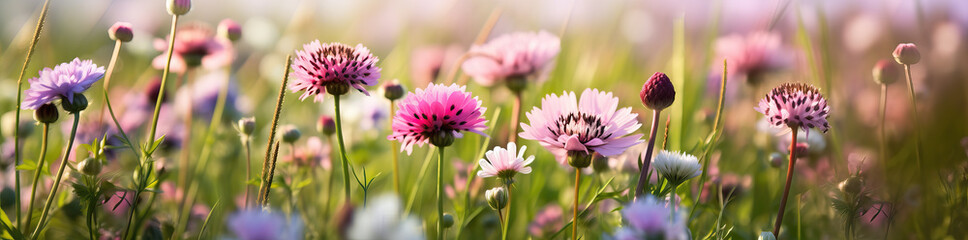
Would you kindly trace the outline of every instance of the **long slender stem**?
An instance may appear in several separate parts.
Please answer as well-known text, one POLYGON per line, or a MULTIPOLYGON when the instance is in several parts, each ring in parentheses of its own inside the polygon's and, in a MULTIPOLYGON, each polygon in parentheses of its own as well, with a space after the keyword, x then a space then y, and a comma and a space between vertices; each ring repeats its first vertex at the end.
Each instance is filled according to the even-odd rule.
POLYGON ((512 113, 510 121, 509 136, 509 142, 514 142, 516 141, 518 125, 519 125, 519 118, 522 101, 522 96, 520 91, 516 91, 514 100, 512 108, 512 113))
POLYGON ((349 204, 351 199, 350 183, 349 178, 348 161, 346 153, 345 146, 343 139, 342 123, 341 119, 340 100, 340 95, 334 95, 335 101, 334 103, 335 107, 335 120, 337 132, 337 140, 341 158, 341 162, 343 174, 344 190, 346 204, 349 204))
POLYGON ((438 147, 437 175, 437 218, 437 235, 438 239, 443 239, 444 228, 443 225, 443 167, 444 151, 444 147, 438 147))
MULTIPOLYGON (((400 184, 400 175, 398 162, 399 154, 399 150, 396 141, 390 141, 391 149, 392 160, 394 175, 394 188, 397 196, 403 196, 401 191, 400 184)), ((390 107, 389 112, 390 116, 395 116, 395 105, 393 100, 390 100, 390 107)), ((393 117, 389 117, 389 129, 391 129, 393 124, 393 117)))
POLYGON ((579 221, 578 223, 579 209, 579 196, 581 169, 575 167, 575 179, 573 211, 572 230, 572 240, 578 240, 578 229, 579 221))
POLYGON ((886 116, 887 100, 886 96, 887 92, 887 84, 881 84, 880 101, 880 123, 879 128, 880 146, 881 161, 886 161, 888 157, 886 148, 887 144, 886 127, 886 116))
POLYGON ((505 223, 502 227, 502 240, 506 240, 507 239, 508 231, 510 225, 511 215, 511 208, 513 204, 512 199, 512 195, 511 184, 505 184, 507 190, 508 196, 508 201, 506 209, 507 213, 504 215, 508 217, 505 221, 505 223))
MULTIPOLYGON (((105 93, 103 97, 106 100, 110 81, 113 75, 113 71, 116 65, 117 60, 122 45, 122 41, 116 39, 112 56, 107 67, 107 70, 104 77, 103 86, 103 90, 105 93)), ((96 126, 101 126, 103 122, 104 118, 104 114, 108 107, 106 104, 105 106, 101 108, 101 111, 99 115, 98 125, 96 126)))
MULTIPOLYGON (((48 10, 50 0, 47 0, 42 8, 34 33, 32 40, 29 47, 17 81, 17 95, 16 102, 17 106, 15 110, 15 121, 16 123, 14 133, 14 143, 15 159, 18 165, 22 163, 21 157, 20 136, 20 131, 19 124, 21 113, 21 105, 23 81, 25 74, 44 25, 48 10)), ((20 171, 15 169, 15 185, 14 183, 16 197, 17 196, 21 196, 20 171)), ((21 212, 22 206, 21 199, 18 197, 15 200, 15 208, 16 220, 20 225, 21 217, 21 212)))
POLYGON ((904 64, 905 75, 908 83, 912 104, 913 115, 912 116, 914 124, 915 152, 916 161, 918 169, 918 175, 920 176, 922 171, 921 160, 922 148, 920 138, 920 130, 919 117, 917 107, 917 99, 914 88, 913 80, 911 72, 910 65, 904 64))
POLYGON ((34 207, 37 185, 42 172, 43 167, 46 166, 45 161, 47 148, 48 146, 49 123, 43 123, 43 130, 41 147, 40 156, 38 160, 34 174, 34 177, 32 182, 27 214, 25 223, 21 224, 21 226, 24 226, 23 229, 29 229, 33 211, 34 207))
POLYGON ((786 181, 777 216, 775 223, 773 232, 774 236, 779 236, 779 232, 781 225, 786 205, 794 171, 796 160, 796 147, 798 131, 799 131, 797 127, 793 127, 791 135, 791 143, 789 149, 789 164, 787 173, 786 177, 786 181))
POLYGON ((73 113, 74 117, 72 128, 66 151, 60 165, 50 193, 48 196, 46 203, 42 211, 41 217, 36 228, 31 235, 33 240, 41 233, 39 232, 45 227, 47 218, 50 208, 57 194, 58 189, 68 163, 68 158, 72 150, 79 120, 79 112, 73 113))
POLYGON ((244 205, 243 205, 246 210, 249 206, 250 192, 251 186, 247 183, 251 178, 251 150, 250 137, 246 136, 243 140, 243 144, 246 152, 246 173, 245 186, 244 205))
MULTIPOLYGON (((324 196, 332 196, 332 192, 333 182, 335 174, 335 170, 334 172, 331 164, 327 182, 326 195, 324 196)), ((329 214, 331 205, 331 201, 332 197, 326 197, 325 200, 324 212, 323 216, 325 217, 329 217, 329 214)), ((328 139, 329 142, 326 144, 332 144, 334 141, 332 136, 331 135, 328 139)), ((332 156, 332 153, 330 153, 330 156, 332 156)))
POLYGON ((166 64, 162 74, 162 78, 154 108, 150 130, 146 143, 152 143, 155 139, 157 124, 159 117, 161 103, 164 98, 164 90, 170 71, 172 55, 173 57, 174 40, 176 36, 176 29, 179 17, 179 15, 173 15, 169 39, 168 43, 169 43, 166 59, 166 64))
POLYGON ((653 111, 653 115, 652 124, 650 132, 650 137, 647 146, 646 153, 642 161, 640 172, 637 185, 636 190, 635 198, 644 193, 644 187, 647 181, 647 174, 650 164, 657 132, 659 118, 661 111, 657 109, 653 111))

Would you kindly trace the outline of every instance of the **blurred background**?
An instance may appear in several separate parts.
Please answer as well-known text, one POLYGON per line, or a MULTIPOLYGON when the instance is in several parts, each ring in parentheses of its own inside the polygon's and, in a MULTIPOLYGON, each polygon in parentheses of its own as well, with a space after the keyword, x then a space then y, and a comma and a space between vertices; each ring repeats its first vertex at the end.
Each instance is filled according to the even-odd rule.
MULTIPOLYGON (((538 105, 545 94, 596 88, 612 91, 648 126, 652 114, 637 99, 640 86, 655 71, 665 72, 674 80, 678 96, 669 112, 667 149, 697 153, 713 126, 724 60, 729 62, 723 136, 706 161, 714 163, 709 173, 716 185, 732 181, 746 190, 725 209, 713 200, 697 201, 697 217, 689 224, 694 238, 705 236, 723 213, 722 224, 733 228, 728 238, 751 239, 771 227, 785 167, 770 167, 771 154, 784 152, 783 137, 762 127, 761 115, 752 108, 772 88, 784 82, 806 82, 821 88, 831 107, 829 134, 811 133, 811 153, 796 177, 795 200, 802 208, 788 222, 785 239, 841 239, 843 223, 830 201, 832 190, 852 173, 865 171, 866 188, 879 207, 895 206, 888 220, 878 208, 862 218, 861 239, 964 239, 968 217, 968 138, 968 38, 968 0, 688 0, 684 1, 562 0, 516 1, 405 0, 401 1, 198 0, 179 25, 200 24, 214 28, 223 18, 237 21, 244 31, 241 40, 233 44, 235 58, 230 65, 230 110, 217 134, 215 163, 227 167, 207 170, 202 189, 218 189, 199 195, 199 203, 211 207, 221 195, 239 194, 241 186, 218 188, 217 181, 242 181, 238 140, 230 124, 241 117, 254 116, 260 122, 252 153, 263 154, 276 91, 283 75, 286 56, 313 40, 366 45, 380 60, 383 81, 397 78, 411 91, 433 82, 466 82, 488 109, 486 117, 501 109, 491 140, 472 135, 453 149, 454 162, 445 176, 457 175, 457 186, 464 168, 473 165, 479 145, 505 146, 511 96, 507 89, 477 86, 455 67, 459 58, 478 38, 489 39, 512 32, 544 30, 561 37, 561 51, 543 84, 534 87, 524 98, 524 111, 538 105), (903 79, 887 87, 887 156, 878 155, 880 85, 872 80, 871 70, 877 60, 889 59, 896 44, 907 42, 917 43, 923 59, 911 68, 925 152, 921 169, 914 164, 914 138, 909 88, 903 79), (889 221, 895 221, 886 236, 889 221)), ((162 73, 150 64, 161 52, 154 43, 167 35, 172 21, 161 0, 56 0, 51 3, 49 16, 26 77, 35 77, 38 70, 79 57, 106 66, 114 46, 105 31, 117 21, 131 22, 135 38, 124 46, 114 76, 111 96, 143 91, 162 73)), ((389 103, 385 99, 354 94, 346 102, 363 107, 347 108, 348 136, 353 163, 381 173, 372 192, 392 193, 389 167, 384 164, 391 154, 386 140, 389 103)), ((569 205, 569 174, 534 142, 524 141, 537 157, 535 175, 521 180, 517 186, 530 192, 519 195, 521 212, 511 217, 522 224, 511 226, 511 236, 544 238, 550 235, 539 220, 555 204, 569 205)), ((16 80, 43 0, 0 0, 0 105, 5 113, 15 108, 16 80)), ((318 114, 332 114, 332 104, 297 100, 298 94, 288 94, 281 121, 300 127, 305 136, 320 135, 314 130, 318 114)), ((410 156, 401 154, 405 182, 415 182, 427 148, 422 148, 410 156)), ((588 229, 610 234, 621 218, 603 207, 602 220, 588 229)), ((433 227, 431 194, 418 194, 415 207, 433 227)), ((487 236, 487 218, 468 219, 466 236, 487 236)), ((627 189, 635 174, 614 170, 611 191, 627 189)), ((222 71, 200 70, 196 77, 226 78, 222 71)), ((215 222, 221 222, 236 206, 216 210, 215 222)), ((694 180, 692 189, 680 189, 690 204, 698 189, 694 180)), ((39 146, 32 138, 24 143, 28 153, 39 146)), ((122 160, 113 169, 129 169, 133 163, 122 160)), ((194 125, 196 136, 208 127, 206 122, 194 125)), ((223 226, 214 226, 213 237, 223 233, 223 226)), ((5 148, 3 162, 12 162, 5 148)), ((429 179, 420 183, 431 189, 429 179)), ((625 159, 613 159, 617 167, 625 159)))

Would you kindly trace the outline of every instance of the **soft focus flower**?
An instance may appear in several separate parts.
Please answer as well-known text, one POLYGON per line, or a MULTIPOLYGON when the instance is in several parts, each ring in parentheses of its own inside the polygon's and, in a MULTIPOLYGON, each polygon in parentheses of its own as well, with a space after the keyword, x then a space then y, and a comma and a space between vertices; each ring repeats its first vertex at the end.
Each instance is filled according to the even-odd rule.
POLYGON ((526 160, 524 156, 527 146, 521 146, 520 151, 517 150, 517 145, 513 142, 509 142, 506 149, 499 146, 485 153, 486 159, 479 160, 481 170, 476 173, 480 177, 492 177, 496 176, 508 183, 513 182, 514 175, 518 173, 527 174, 531 172, 531 167, 527 166, 534 161, 534 156, 528 156, 526 160))
POLYGON ((333 134, 336 132, 336 128, 335 121, 332 117, 325 115, 321 115, 318 120, 317 123, 317 131, 318 131, 328 136, 333 134))
POLYGON ((463 53, 463 49, 455 45, 449 46, 437 46, 423 47, 413 50, 410 61, 411 67, 411 82, 415 88, 422 88, 436 81, 440 74, 445 73, 455 66, 451 66, 463 53))
POLYGON ((218 36, 226 39, 231 41, 235 41, 241 38, 242 33, 241 26, 232 19, 223 19, 219 24, 217 28, 217 32, 218 36))
POLYGON ((132 40, 133 36, 133 31, 130 23, 124 22, 117 22, 108 29, 109 37, 113 40, 124 42, 128 42, 132 40))
POLYGON ((528 226, 528 232, 535 237, 541 238, 558 230, 563 226, 562 219, 563 215, 563 211, 560 206, 553 204, 549 204, 536 213, 533 221, 528 226))
MULTIPOLYGON (((771 32, 754 32, 745 36, 741 35, 731 35, 722 37, 716 40, 715 46, 716 56, 714 63, 726 59, 728 74, 735 76, 745 76, 749 84, 756 84, 763 81, 762 75, 769 72, 783 69, 792 65, 792 53, 782 45, 782 40, 779 34, 771 32)), ((713 73, 721 74, 722 69, 721 66, 714 64, 713 73)))
MULTIPOLYGON (((206 68, 210 69, 222 67, 229 64, 234 57, 234 51, 230 42, 216 38, 210 27, 199 24, 190 24, 178 29, 174 40, 173 51, 170 65, 170 72, 183 73, 190 67, 204 66, 206 68)), ((154 42, 154 48, 162 53, 154 58, 152 64, 157 69, 164 69, 166 64, 168 47, 169 44, 167 39, 156 39, 154 42)))
POLYGON ((297 141, 301 136, 301 133, 297 126, 291 124, 287 124, 280 127, 279 133, 279 137, 281 138, 283 142, 291 144, 297 141))
POLYGON ((208 120, 214 115, 215 110, 218 106, 217 102, 219 93, 225 87, 225 99, 222 118, 224 120, 237 118, 240 113, 238 105, 239 99, 238 87, 235 79, 230 79, 229 76, 220 71, 217 71, 201 76, 189 86, 185 86, 179 89, 176 95, 175 106, 179 113, 187 113, 190 106, 194 117, 201 119, 208 120))
POLYGON ((401 208, 400 203, 396 197, 392 196, 384 196, 375 199, 365 208, 354 211, 351 224, 347 233, 348 239, 361 240, 419 240, 425 238, 420 220, 411 216, 405 217, 401 217, 401 208))
POLYGON ((45 103, 49 103, 58 99, 65 99, 71 102, 75 101, 74 95, 82 93, 92 86, 96 82, 103 77, 105 69, 96 65, 90 60, 82 60, 76 58, 70 62, 59 64, 52 69, 46 68, 40 71, 38 77, 29 79, 30 88, 24 91, 24 99, 21 106, 22 109, 36 109, 45 103))
POLYGON ((919 62, 921 57, 918 49, 916 45, 912 43, 900 43, 896 48, 893 53, 894 58, 897 63, 907 65, 911 65, 915 64, 919 62))
POLYGON ((887 85, 895 82, 901 77, 902 71, 897 65, 886 59, 882 59, 877 62, 876 63, 872 70, 872 75, 873 79, 876 83, 881 84, 887 85))
POLYGON ((235 237, 240 240, 253 240, 276 239, 282 240, 289 239, 302 239, 303 235, 303 223, 301 219, 295 216, 288 220, 281 214, 273 212, 264 211, 261 209, 254 208, 234 213, 228 217, 228 227, 235 237))
POLYGON ((810 85, 802 83, 785 83, 780 86, 776 87, 759 102, 759 107, 755 108, 759 112, 763 113, 774 128, 782 128, 786 127, 807 130, 811 128, 817 128, 825 133, 829 129, 829 125, 827 121, 829 110, 825 99, 817 89, 810 85))
POLYGON ((462 131, 467 131, 483 135, 486 121, 482 116, 486 108, 481 107, 481 101, 474 97, 470 93, 465 91, 466 87, 453 84, 449 86, 431 84, 425 89, 416 89, 415 93, 408 94, 405 98, 398 103, 398 110, 394 118, 392 128, 393 133, 387 139, 392 140, 399 140, 402 144, 402 150, 406 150, 410 155, 414 144, 421 146, 429 142, 435 145, 441 146, 431 139, 450 137, 451 142, 454 137, 459 138, 463 136, 462 131))
POLYGON ((331 169, 331 159, 330 155, 332 150, 330 144, 324 144, 319 137, 314 136, 307 139, 304 146, 296 149, 295 155, 295 159, 287 159, 295 162, 299 166, 313 167, 320 166, 324 169, 328 170, 331 169))
POLYGON ((541 31, 539 32, 521 32, 504 35, 494 39, 483 45, 472 46, 469 52, 470 57, 462 65, 463 71, 468 75, 474 77, 475 81, 484 86, 492 86, 496 81, 511 77, 520 78, 533 77, 544 69, 560 51, 560 39, 549 32, 541 31))
POLYGON ((526 114, 531 125, 521 123, 523 132, 519 135, 525 139, 539 141, 541 145, 554 154, 559 163, 565 164, 569 155, 581 154, 591 156, 592 152, 596 152, 604 156, 611 156, 620 154, 630 147, 641 142, 642 134, 627 135, 635 132, 642 125, 636 120, 637 114, 631 112, 631 108, 624 108, 616 110, 619 102, 617 97, 613 97, 612 93, 600 91, 596 89, 587 89, 582 93, 580 101, 576 98, 574 92, 565 92, 560 97, 554 94, 547 95, 542 101, 541 109, 536 107, 526 114))
POLYGON ((300 98, 302 100, 314 95, 314 102, 322 101, 326 92, 336 95, 345 94, 350 86, 365 94, 370 95, 363 86, 374 86, 381 75, 381 69, 375 65, 380 59, 371 54, 369 49, 360 44, 354 47, 339 43, 329 43, 321 44, 318 39, 303 46, 303 51, 296 50, 297 55, 292 64, 293 71, 291 75, 293 81, 287 87, 294 92, 304 91, 300 98))
POLYGON ((613 239, 620 240, 667 239, 671 240, 688 239, 689 235, 684 216, 682 216, 670 210, 667 204, 656 199, 649 194, 647 197, 639 199, 625 206, 621 211, 626 226, 618 230, 613 239))
POLYGON ((447 185, 445 188, 445 194, 450 198, 456 197, 456 192, 461 192, 468 191, 472 199, 475 199, 484 183, 483 178, 477 177, 470 180, 470 185, 467 187, 468 177, 475 173, 474 171, 477 169, 478 165, 473 163, 466 163, 460 159, 452 161, 455 171, 453 185, 447 185))
POLYGON ((660 175, 667 180, 674 186, 680 184, 685 181, 700 175, 702 166, 698 162, 697 157, 689 154, 674 151, 661 150, 652 161, 653 161, 653 166, 660 175))
POLYGON ((404 86, 400 84, 397 79, 393 79, 393 80, 385 82, 381 87, 381 91, 383 92, 384 97, 392 101, 402 98, 407 92, 404 86))

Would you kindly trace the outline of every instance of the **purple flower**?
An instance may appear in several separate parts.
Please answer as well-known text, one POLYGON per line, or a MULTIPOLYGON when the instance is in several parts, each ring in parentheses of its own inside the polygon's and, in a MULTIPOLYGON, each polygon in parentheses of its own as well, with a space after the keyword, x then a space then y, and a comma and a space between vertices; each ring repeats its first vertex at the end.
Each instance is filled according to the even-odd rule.
POLYGON ((472 47, 469 52, 470 57, 462 65, 463 71, 474 78, 479 84, 486 86, 494 85, 495 81, 511 77, 532 77, 541 72, 553 59, 560 52, 560 39, 552 34, 545 31, 539 32, 521 32, 504 35, 494 39, 483 45, 477 45, 472 47))
MULTIPOLYGON (((174 40, 173 51, 170 67, 170 71, 177 73, 183 73, 190 67, 203 66, 210 69, 217 68, 227 65, 231 62, 235 55, 232 45, 228 40, 216 38, 212 30, 207 26, 199 24, 194 24, 179 28, 174 40)), ((164 69, 166 64, 168 47, 168 43, 167 39, 156 39, 154 42, 155 49, 162 52, 160 55, 153 59, 152 65, 157 69, 164 69)))
POLYGON ((79 94, 84 92, 96 82, 103 77, 105 69, 96 65, 90 60, 82 60, 76 58, 70 62, 59 64, 52 69, 46 68, 40 71, 38 77, 29 79, 30 88, 24 91, 25 98, 22 103, 22 109, 36 109, 40 106, 58 99, 66 99, 73 102, 74 94, 79 94))
POLYGON ((255 240, 278 239, 302 239, 303 222, 297 217, 293 217, 289 220, 279 213, 264 211, 260 209, 252 209, 234 213, 228 218, 228 226, 231 232, 240 240, 255 240))
POLYGON ((810 85, 801 83, 785 83, 780 86, 775 88, 763 99, 759 103, 759 107, 754 109, 764 114, 773 127, 778 128, 786 127, 807 130, 811 128, 817 128, 825 133, 829 129, 829 125, 827 121, 829 110, 824 97, 820 94, 819 90, 810 85))
POLYGON ((581 154, 591 156, 592 152, 596 152, 604 156, 612 156, 621 154, 628 148, 641 142, 642 134, 627 135, 634 133, 641 125, 636 119, 637 114, 631 112, 631 108, 617 109, 619 100, 609 92, 605 92, 594 89, 587 89, 582 93, 580 101, 573 92, 565 92, 560 97, 554 94, 547 95, 542 101, 541 109, 536 107, 526 114, 531 124, 521 124, 523 131, 520 136, 525 139, 539 141, 541 145, 553 153, 561 164, 566 164, 568 155, 581 154))
POLYGON ((291 75, 293 81, 288 86, 293 92, 304 91, 300 97, 301 101, 314 94, 314 102, 322 101, 324 96, 327 91, 335 95, 343 95, 351 86, 368 96, 369 94, 363 86, 374 86, 381 75, 381 69, 375 65, 380 59, 371 54, 369 49, 359 43, 355 48, 341 43, 332 43, 320 44, 318 39, 303 46, 303 51, 296 50, 297 55, 292 64, 293 71, 291 75))
POLYGON ((688 239, 688 231, 686 227, 684 217, 671 211, 667 203, 660 201, 649 195, 625 206, 621 211, 626 226, 618 230, 613 238, 617 240, 634 239, 688 239))

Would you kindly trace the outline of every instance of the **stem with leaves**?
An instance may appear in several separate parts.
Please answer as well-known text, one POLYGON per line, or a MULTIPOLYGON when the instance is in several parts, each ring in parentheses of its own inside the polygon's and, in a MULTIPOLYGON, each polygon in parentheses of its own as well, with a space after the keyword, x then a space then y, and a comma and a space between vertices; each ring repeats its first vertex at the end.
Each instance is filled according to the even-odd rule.
POLYGON ((51 190, 41 214, 41 217, 36 228, 31 235, 31 239, 36 239, 45 226, 48 214, 51 206, 57 194, 58 189, 66 168, 69 161, 68 158, 72 151, 77 128, 79 121, 79 112, 73 112, 73 123, 66 151, 60 165, 51 190))

